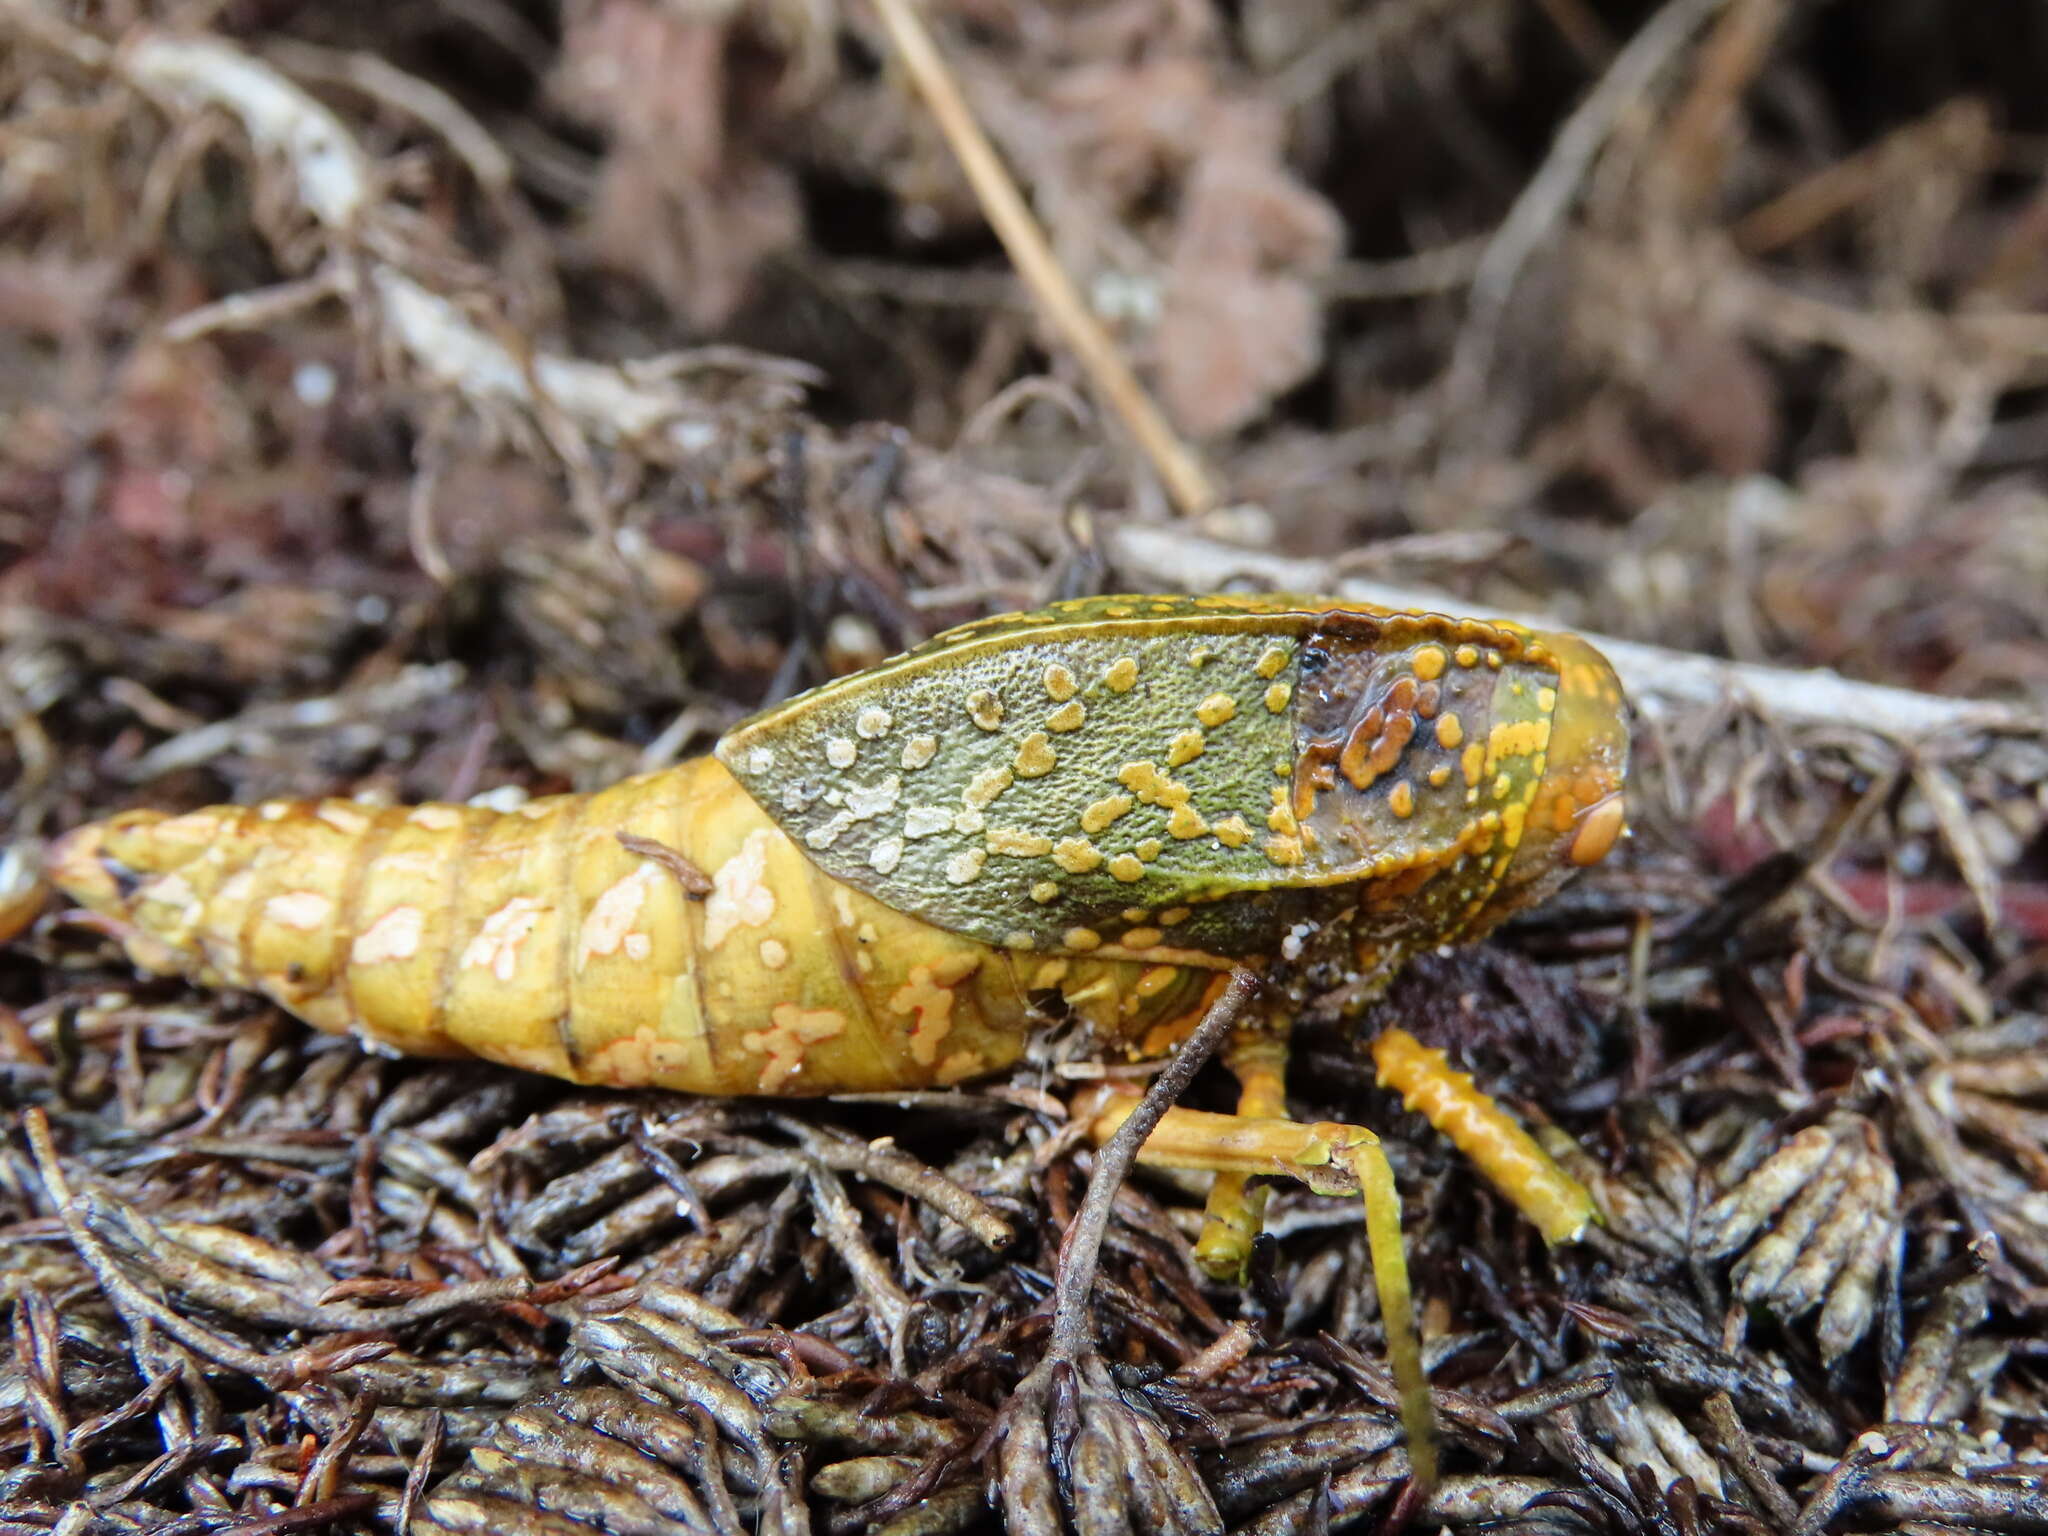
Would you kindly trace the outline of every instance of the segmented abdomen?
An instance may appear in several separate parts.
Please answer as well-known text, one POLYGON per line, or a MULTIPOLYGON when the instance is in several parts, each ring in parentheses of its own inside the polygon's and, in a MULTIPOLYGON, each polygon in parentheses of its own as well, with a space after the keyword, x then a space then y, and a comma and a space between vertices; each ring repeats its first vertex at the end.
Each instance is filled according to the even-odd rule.
POLYGON ((716 760, 702 759, 591 795, 541 798, 509 813, 442 804, 377 809, 342 800, 214 808, 174 817, 135 811, 77 831, 51 852, 51 875, 76 899, 114 920, 134 960, 146 968, 261 991, 315 1026, 408 1054, 473 1055, 581 1082, 662 1086, 706 1094, 803 1094, 950 1084, 1017 1061, 1047 1004, 1065 1004, 1107 1036, 1154 1053, 1191 1025, 1220 976, 1199 968, 996 948, 906 915, 821 872, 716 760))

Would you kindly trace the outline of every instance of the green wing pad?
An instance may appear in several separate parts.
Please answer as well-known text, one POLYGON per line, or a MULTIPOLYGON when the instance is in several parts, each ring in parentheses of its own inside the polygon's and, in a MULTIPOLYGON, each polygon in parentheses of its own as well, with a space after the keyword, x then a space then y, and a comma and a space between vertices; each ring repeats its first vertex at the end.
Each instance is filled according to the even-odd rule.
POLYGON ((1224 958, 1271 951, 1280 909, 1260 893, 1292 883, 1302 856, 1287 805, 1295 752, 1292 706, 1300 638, 1318 616, 1284 600, 1096 599, 963 627, 892 663, 818 689, 740 725, 719 744, 719 757, 828 873, 931 923, 993 943, 1084 952, 1104 944, 1199 951, 1224 958))

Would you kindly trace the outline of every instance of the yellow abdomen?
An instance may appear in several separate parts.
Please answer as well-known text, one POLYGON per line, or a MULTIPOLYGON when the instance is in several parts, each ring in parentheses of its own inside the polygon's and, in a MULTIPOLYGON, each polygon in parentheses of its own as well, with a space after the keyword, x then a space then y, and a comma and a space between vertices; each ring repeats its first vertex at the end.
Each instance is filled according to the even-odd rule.
POLYGON ((576 1081, 716 1094, 812 1094, 946 1085, 1015 1063, 1048 1005, 1080 1013, 1101 1035, 1156 1053, 1192 1024, 1220 977, 1205 970, 992 947, 901 913, 824 874, 715 759, 701 759, 591 795, 541 798, 509 813, 445 804, 377 809, 342 800, 211 808, 171 818, 139 810, 78 830, 51 851, 51 875, 71 896, 116 921, 132 958, 145 968, 261 991, 315 1026, 408 1054, 471 1055, 576 1081))

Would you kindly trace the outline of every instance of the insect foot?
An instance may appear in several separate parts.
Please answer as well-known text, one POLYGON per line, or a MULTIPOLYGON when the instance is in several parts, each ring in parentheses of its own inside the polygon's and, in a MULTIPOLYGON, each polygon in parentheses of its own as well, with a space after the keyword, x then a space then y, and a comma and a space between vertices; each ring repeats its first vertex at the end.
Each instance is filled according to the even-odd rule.
POLYGON ((1138 1391, 1121 1389, 1099 1356, 1089 1352, 1076 1361, 1051 1356, 1018 1386, 1005 1410, 997 1477, 1008 1530, 1015 1536, 1060 1536, 1064 1532, 1101 1533, 1174 1531, 1196 1536, 1221 1536, 1225 1524, 1205 1484, 1170 1439, 1164 1425, 1138 1391))

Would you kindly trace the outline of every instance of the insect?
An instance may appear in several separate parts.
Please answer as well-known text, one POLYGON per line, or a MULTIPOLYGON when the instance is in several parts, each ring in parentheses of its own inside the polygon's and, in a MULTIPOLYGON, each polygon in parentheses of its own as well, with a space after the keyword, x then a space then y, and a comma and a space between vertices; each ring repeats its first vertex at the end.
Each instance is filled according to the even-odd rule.
MULTIPOLYGON (((1582 640, 1488 621, 1270 596, 1087 599, 966 625, 884 665, 830 683, 740 723, 706 757, 589 795, 539 798, 507 814, 452 804, 375 808, 343 800, 123 814, 72 833, 51 851, 52 877, 113 925, 141 967, 261 991, 312 1024, 396 1053, 475 1056, 580 1082, 729 1095, 792 1095, 950 1085, 1010 1067, 1055 1020, 1080 1019, 1107 1049, 1157 1057, 1190 1031, 1239 965, 1264 975, 1262 1010, 1242 1022, 1224 1056, 1243 1088, 1237 1117, 1173 1110, 1145 1146, 1145 1160, 1217 1172, 1201 1257, 1218 1273, 1240 1266, 1259 1223, 1251 1175, 1287 1172, 1327 1191, 1357 1189, 1362 1127, 1295 1125, 1283 1104, 1287 1023, 1311 992, 1367 1001, 1416 950, 1475 938, 1607 853, 1623 832, 1627 739, 1621 691, 1607 663, 1582 640)), ((1591 1213, 1585 1194, 1438 1054, 1394 1030, 1373 1046, 1381 1074, 1458 1141, 1555 1241, 1576 1234, 1591 1213)), ((1084 1108, 1106 1138, 1135 1096, 1106 1090, 1084 1108)))

